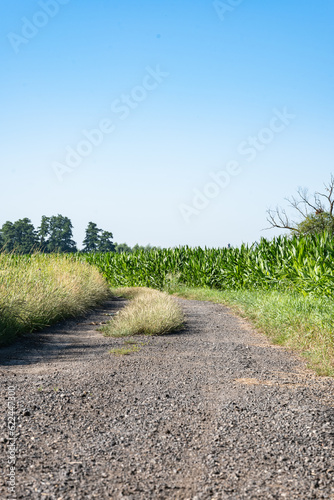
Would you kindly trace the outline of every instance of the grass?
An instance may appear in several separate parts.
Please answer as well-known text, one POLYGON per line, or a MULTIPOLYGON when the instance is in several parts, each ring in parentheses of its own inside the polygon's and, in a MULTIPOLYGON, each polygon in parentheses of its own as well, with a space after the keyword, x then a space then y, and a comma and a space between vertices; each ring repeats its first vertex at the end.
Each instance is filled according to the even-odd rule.
POLYGON ((153 289, 130 287, 132 288, 116 289, 112 291, 115 296, 121 296, 131 300, 113 319, 100 329, 106 336, 121 337, 144 334, 145 335, 153 335, 164 334, 179 329, 182 325, 184 320, 181 308, 173 298, 165 293, 153 289))
POLYGON ((111 349, 109 352, 110 354, 121 355, 129 355, 140 350, 139 346, 135 345, 131 346, 133 347, 124 347, 111 349))
POLYGON ((136 344, 137 342, 137 340, 133 339, 128 339, 123 342, 127 345, 129 345, 136 344))
POLYGON ((305 296, 296 292, 254 290, 232 291, 220 291, 208 289, 179 288, 175 295, 190 299, 211 301, 228 305, 238 314, 250 320, 257 328, 268 336, 272 342, 286 347, 298 352, 307 358, 309 367, 315 370, 319 375, 334 376, 334 302, 327 298, 321 298, 310 295, 305 296))
MULTIPOLYGON (((308 358, 310 366, 320 374, 334 376, 334 319, 334 238, 332 234, 324 233, 311 236, 297 237, 281 236, 272 240, 263 239, 252 245, 243 245, 239 248, 196 248, 184 247, 164 249, 156 249, 149 252, 92 254, 81 256, 99 268, 111 286, 134 287, 140 286, 163 290, 169 294, 178 293, 182 296, 220 302, 228 305, 240 314, 250 319, 255 326, 267 334, 271 340, 301 353, 308 358)), ((122 328, 118 334, 123 335, 122 328)))
POLYGON ((142 346, 149 344, 149 342, 139 342, 139 345, 137 340, 136 340, 132 338, 124 340, 124 346, 117 348, 110 349, 109 352, 110 354, 121 355, 129 355, 140 350, 142 346))
MULTIPOLYGON (((166 293, 146 287, 129 287, 113 290, 113 295, 128 298, 130 303, 101 328, 105 335, 120 337, 144 334, 151 335, 167 333, 181 328, 184 320, 180 306, 169 294, 200 300, 208 300, 228 305, 237 313, 249 319, 274 342, 297 351, 307 357, 309 364, 318 374, 334 376, 334 303, 331 299, 333 284, 329 241, 314 241, 314 252, 323 245, 327 252, 319 251, 316 257, 318 264, 311 276, 314 262, 304 255, 307 241, 293 242, 298 250, 299 276, 295 283, 303 282, 303 286, 296 286, 289 279, 277 288, 243 288, 243 283, 253 268, 252 254, 245 248, 241 254, 249 258, 249 272, 242 274, 242 270, 231 261, 229 269, 238 289, 233 289, 232 282, 223 290, 210 289, 213 284, 229 282, 225 268, 214 265, 219 252, 182 249, 151 254, 151 260, 145 261, 148 257, 140 254, 131 257, 131 262, 122 262, 129 257, 107 256, 105 271, 117 273, 117 260, 128 265, 129 281, 139 279, 136 273, 143 272, 143 281, 147 282, 146 273, 154 282, 150 286, 165 287, 166 293), (182 286, 179 282, 194 283, 205 281, 205 288, 182 286), (183 270, 159 274, 162 266, 183 270), (221 273, 218 282, 212 268, 221 273), (129 266, 133 259, 137 259, 136 265, 129 266)), ((108 286, 96 267, 75 256, 35 254, 31 256, 17 256, 0 253, 0 345, 7 344, 20 334, 42 328, 65 318, 82 314, 111 295, 108 286)), ((114 350, 114 354, 129 354, 140 348, 129 340, 124 347, 114 350)), ((289 243, 282 240, 281 253, 269 252, 267 257, 273 254, 277 260, 285 249, 290 260, 289 243)), ((257 270, 260 282, 266 271, 266 260, 260 261, 262 271, 257 270)), ((221 257, 235 256, 227 251, 221 257)), ((262 254, 268 245, 262 242, 262 254)), ((279 282, 280 273, 272 275, 279 282)))
POLYGON ((30 257, 4 254, 0 254, 0 345, 8 344, 18 335, 42 328, 60 320, 82 314, 111 295, 109 289, 104 279, 95 267, 83 262, 77 261, 74 257, 63 255, 54 255, 35 254, 30 257))

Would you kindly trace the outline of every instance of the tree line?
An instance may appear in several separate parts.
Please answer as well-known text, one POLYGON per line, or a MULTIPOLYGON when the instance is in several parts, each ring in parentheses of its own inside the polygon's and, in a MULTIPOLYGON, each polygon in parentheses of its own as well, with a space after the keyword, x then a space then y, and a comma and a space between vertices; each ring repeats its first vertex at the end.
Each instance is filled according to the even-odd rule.
MULTIPOLYGON (((59 214, 56 216, 42 216, 40 227, 35 228, 30 219, 26 218, 20 219, 14 222, 7 221, 2 226, 0 232, 0 246, 4 252, 17 252, 23 254, 27 254, 37 250, 46 253, 60 252, 63 253, 72 253, 78 251, 77 245, 73 238, 73 226, 71 220, 67 217, 59 214)), ((86 235, 83 244, 84 246, 83 251, 114 251, 114 246, 112 240, 113 236, 111 232, 99 230, 94 222, 90 222, 86 230, 86 235)))
POLYGON ((79 251, 84 252, 132 252, 138 250, 150 250, 152 246, 142 247, 138 245, 132 248, 125 243, 119 244, 113 242, 113 236, 112 232, 100 229, 95 222, 89 222, 85 232, 85 236, 82 250, 78 250, 76 242, 73 239, 73 226, 71 220, 67 217, 59 214, 56 216, 42 216, 40 227, 35 228, 30 219, 26 218, 20 219, 14 222, 7 221, 2 226, 0 230, 0 250, 7 252, 16 252, 22 254, 28 254, 36 251, 40 251, 44 253, 74 253, 79 251))
MULTIPOLYGON (((29 218, 20 219, 14 222, 7 221, 2 226, 0 232, 0 251, 28 254, 34 251, 40 251, 45 253, 98 252, 132 253, 140 250, 149 251, 158 247, 136 245, 132 248, 125 243, 118 244, 113 242, 113 234, 109 231, 98 228, 96 223, 89 222, 85 232, 82 250, 78 250, 77 245, 73 238, 73 226, 71 220, 67 217, 59 214, 51 217, 42 216, 40 227, 36 229, 29 218)), ((291 234, 303 235, 320 233, 324 231, 334 234, 334 175, 331 173, 330 182, 324 185, 324 192, 316 192, 310 197, 306 189, 298 189, 297 195, 286 199, 299 216, 299 221, 292 220, 285 210, 279 207, 274 210, 267 210, 267 219, 270 224, 270 228, 276 228, 289 230, 291 234)))

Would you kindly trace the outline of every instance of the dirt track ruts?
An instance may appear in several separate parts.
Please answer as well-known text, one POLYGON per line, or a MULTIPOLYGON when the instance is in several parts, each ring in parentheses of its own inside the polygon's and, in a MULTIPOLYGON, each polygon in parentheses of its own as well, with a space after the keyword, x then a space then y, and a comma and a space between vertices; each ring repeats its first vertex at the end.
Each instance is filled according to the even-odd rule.
POLYGON ((1 438, 2 471, 0 498, 13 498, 7 494, 7 448, 6 391, 8 386, 16 386, 17 408, 17 447, 16 486, 17 498, 32 499, 193 499, 334 499, 334 380, 314 376, 298 357, 270 344, 264 336, 254 331, 242 320, 235 317, 224 306, 200 301, 181 301, 187 317, 186 330, 165 336, 137 338, 143 344, 139 352, 120 357, 107 353, 110 348, 124 345, 124 340, 101 337, 94 324, 107 320, 106 315, 122 306, 125 301, 119 300, 107 304, 84 319, 64 323, 24 338, 14 345, 0 350, 0 373, 3 416, 1 438))

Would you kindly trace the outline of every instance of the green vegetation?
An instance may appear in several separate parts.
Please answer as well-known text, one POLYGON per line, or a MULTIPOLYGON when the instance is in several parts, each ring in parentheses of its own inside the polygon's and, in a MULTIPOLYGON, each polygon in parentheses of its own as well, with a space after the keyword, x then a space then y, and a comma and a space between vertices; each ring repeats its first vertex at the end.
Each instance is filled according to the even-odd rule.
POLYGON ((324 212, 317 212, 319 213, 309 215, 301 222, 298 224, 298 228, 301 234, 317 234, 325 231, 325 230, 334 235, 334 217, 332 214, 324 212))
POLYGON ((24 218, 17 221, 13 223, 8 220, 2 227, 0 233, 0 251, 3 246, 8 252, 13 252, 15 248, 19 248, 20 252, 25 254, 31 252, 38 244, 38 238, 37 233, 34 227, 31 222, 28 218, 24 218))
MULTIPOLYGON (((76 252, 76 244, 72 239, 72 231, 73 227, 70 218, 60 215, 50 217, 42 216, 41 226, 38 229, 38 241, 41 250, 45 253, 76 252)), ((14 246, 13 250, 17 250, 14 246)))
MULTIPOLYGON (((30 254, 37 251, 44 253, 74 253, 79 252, 76 243, 73 239, 73 226, 70 219, 61 215, 48 217, 43 215, 39 226, 36 230, 30 219, 26 218, 13 222, 8 221, 3 224, 0 230, 0 251, 9 253, 26 254, 30 254)), ((93 252, 99 252, 134 253, 140 251, 148 252, 157 248, 150 245, 145 246, 141 246, 137 244, 132 248, 125 243, 113 243, 113 236, 112 232, 103 230, 98 228, 96 223, 89 222, 85 232, 85 237, 83 243, 83 248, 80 252, 86 253, 93 252)))
POLYGON ((86 256, 88 262, 97 265, 112 286, 149 287, 191 298, 202 300, 214 300, 231 306, 234 310, 252 320, 255 325, 268 335, 273 341, 299 351, 307 356, 311 366, 321 374, 334 375, 334 282, 334 237, 328 233, 299 237, 279 237, 270 241, 263 239, 257 244, 251 246, 243 245, 239 248, 207 249, 185 247, 173 249, 153 250, 149 252, 140 251, 133 254, 90 254, 86 256))
POLYGON ((129 355, 133 353, 138 352, 141 348, 141 347, 146 345, 150 342, 141 342, 138 344, 137 340, 131 338, 129 339, 124 340, 124 346, 117 348, 110 349, 109 352, 110 354, 121 355, 129 355))
POLYGON ((101 328, 105 335, 116 337, 122 337, 136 335, 147 335, 164 334, 180 328, 183 323, 183 315, 180 307, 174 299, 168 295, 159 291, 146 288, 130 288, 130 289, 113 290, 114 295, 121 296, 131 299, 128 305, 118 312, 111 321, 101 328))
POLYGON ((106 299, 110 294, 107 284, 97 269, 84 262, 80 262, 70 255, 54 255, 35 254, 31 256, 19 256, 11 254, 0 254, 0 344, 4 344, 15 338, 16 335, 44 327, 64 318, 84 313, 93 306, 106 299))
POLYGON ((140 348, 136 345, 131 346, 133 347, 128 347, 114 348, 109 350, 110 355, 111 354, 120 355, 127 355, 131 354, 135 352, 138 352, 140 348))
POLYGON ((152 250, 156 250, 161 249, 158 247, 152 247, 150 244, 145 246, 140 245, 136 244, 131 248, 128 244, 124 243, 115 243, 114 246, 114 251, 118 253, 135 253, 139 251, 141 251, 148 252, 152 250))
POLYGON ((296 196, 286 198, 290 207, 297 215, 299 221, 294 221, 287 213, 285 209, 278 207, 274 210, 271 209, 267 210, 267 220, 270 224, 270 228, 275 228, 286 229, 297 235, 321 234, 326 231, 334 236, 334 176, 332 173, 328 184, 324 184, 324 192, 315 192, 310 196, 307 189, 298 188, 296 196))
MULTIPOLYGON (((48 217, 42 216, 40 228, 35 229, 29 218, 21 219, 13 223, 9 221, 3 224, 0 230, 0 249, 8 253, 26 254, 30 254, 36 251, 40 251, 44 253, 73 253, 78 251, 75 242, 72 238, 72 231, 73 227, 70 219, 61 215, 48 217)), ((105 252, 116 251, 112 240, 113 236, 111 232, 99 230, 94 222, 89 222, 86 233, 83 252, 90 252, 94 251, 105 252)))
MULTIPOLYGON (((143 248, 105 252, 20 256, 12 254, 0 254, 0 343, 4 344, 19 334, 43 327, 63 318, 82 313, 109 295, 104 277, 113 289, 123 287, 115 293, 131 299, 129 305, 119 312, 102 330, 107 335, 122 337, 140 334, 160 334, 179 328, 184 323, 180 308, 168 294, 175 293, 185 297, 216 301, 229 305, 237 312, 249 318, 274 341, 304 353, 318 373, 334 375, 334 331, 333 327, 334 307, 334 235, 326 233, 276 238, 271 241, 263 239, 257 244, 235 248, 206 249, 183 247, 171 249, 143 248)), ((26 238, 27 249, 34 233, 27 218, 14 227, 8 225, 7 229, 26 238)), ((103 234, 94 223, 90 223, 90 238, 86 239, 87 248, 97 248, 103 234)), ((44 243, 50 242, 52 221, 44 219, 44 243)), ((69 237, 71 227, 67 226, 69 237)))
POLYGON ((107 231, 103 231, 96 227, 98 226, 94 223, 90 221, 86 230, 86 235, 83 243, 84 247, 83 252, 93 252, 97 251, 102 252, 113 252, 115 249, 114 245, 112 241, 113 237, 112 233, 107 231))
POLYGON ((263 238, 259 243, 250 246, 246 245, 236 248, 207 249, 183 247, 172 249, 153 250, 148 252, 141 251, 131 254, 123 253, 89 254, 80 257, 97 266, 112 287, 149 287, 163 290, 169 286, 171 274, 176 285, 224 290, 267 290, 296 291, 306 295, 310 294, 322 297, 334 297, 334 237, 325 232, 321 235, 312 235, 304 237, 279 237, 269 241, 263 238))
POLYGON ((272 342, 292 349, 306 356, 310 367, 316 370, 318 374, 323 375, 334 376, 334 304, 331 299, 311 296, 305 296, 296 292, 289 292, 261 290, 256 291, 248 290, 233 291, 229 290, 222 291, 206 289, 180 288, 175 295, 189 299, 210 301, 227 305, 234 311, 242 316, 251 320, 254 325, 269 337, 272 342))

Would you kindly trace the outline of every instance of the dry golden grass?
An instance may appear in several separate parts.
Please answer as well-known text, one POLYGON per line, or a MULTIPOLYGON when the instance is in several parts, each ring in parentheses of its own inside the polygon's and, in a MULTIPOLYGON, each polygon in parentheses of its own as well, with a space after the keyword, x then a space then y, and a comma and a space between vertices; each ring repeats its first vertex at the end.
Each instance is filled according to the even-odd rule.
POLYGON ((0 254, 0 344, 6 343, 20 333, 29 332, 70 316, 74 316, 86 312, 89 308, 106 299, 110 294, 107 284, 96 268, 84 262, 77 261, 74 257, 63 255, 51 255, 35 254, 30 257, 0 254))
POLYGON ((147 288, 134 288, 128 288, 113 290, 114 296, 121 296, 130 299, 130 303, 116 315, 102 330, 106 335, 119 337, 142 334, 146 334, 151 335, 168 333, 181 327, 184 320, 181 308, 175 299, 164 293, 159 291, 147 288))

